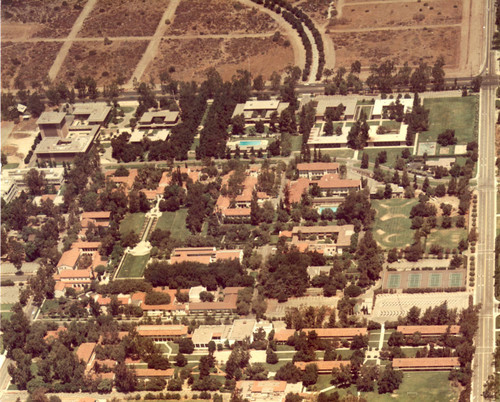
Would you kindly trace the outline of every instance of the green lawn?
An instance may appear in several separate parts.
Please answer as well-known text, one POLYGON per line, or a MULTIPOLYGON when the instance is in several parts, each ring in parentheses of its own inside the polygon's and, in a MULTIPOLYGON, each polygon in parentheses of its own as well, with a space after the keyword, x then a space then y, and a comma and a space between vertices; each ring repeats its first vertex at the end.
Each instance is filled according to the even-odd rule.
POLYGON ((292 152, 299 151, 301 150, 302 144, 302 135, 293 135, 295 136, 291 136, 290 135, 292 152))
POLYGON ((200 138, 194 138, 193 142, 190 149, 193 151, 195 151, 197 147, 198 147, 200 142, 200 138))
MULTIPOLYGON (((447 402, 458 401, 459 390, 452 387, 448 379, 449 371, 441 372, 405 372, 403 382, 398 390, 393 394, 379 394, 376 392, 364 393, 360 393, 360 396, 370 402, 390 402, 395 400, 404 401, 447 402)), ((337 391, 341 397, 347 394, 347 391, 351 391, 351 394, 357 395, 356 388, 353 386, 346 389, 341 389, 328 391, 329 394, 337 391)))
POLYGON ((13 313, 10 311, 3 311, 1 312, 0 313, 0 320, 5 320, 3 319, 7 320, 11 318, 9 317, 11 317, 13 313))
POLYGON ((383 121, 381 125, 388 128, 388 129, 395 130, 399 131, 402 123, 397 121, 389 120, 387 121, 383 121))
POLYGON ((41 307, 41 313, 44 314, 49 311, 53 309, 57 309, 59 306, 60 305, 57 299, 45 299, 41 307))
POLYGON ((279 344, 281 345, 277 345, 277 351, 295 351, 295 348, 292 346, 287 345, 283 345, 279 344))
MULTIPOLYGON (((361 160, 363 153, 367 153, 369 157, 369 162, 374 164, 378 154, 382 151, 386 151, 387 155, 387 161, 381 165, 390 167, 394 167, 396 161, 398 157, 401 157, 404 148, 398 148, 378 149, 372 148, 370 149, 366 149, 359 151, 358 156, 358 160, 361 160)), ((413 148, 407 148, 412 154, 413 148)))
POLYGON ((380 246, 386 249, 397 248, 401 248, 411 244, 413 239, 413 231, 411 228, 411 221, 409 218, 409 214, 413 206, 417 203, 417 199, 391 199, 389 200, 372 200, 372 206, 377 212, 375 219, 373 230, 374 238, 380 246))
POLYGON ((9 163, 1 167, 4 169, 14 169, 18 168, 19 164, 20 163, 9 163))
POLYGON ((132 107, 125 106, 123 107, 118 108, 121 109, 125 114, 134 112, 136 108, 132 107))
POLYGON ((120 224, 120 233, 123 235, 128 233, 132 231, 136 232, 139 235, 144 224, 145 217, 145 213, 135 213, 133 214, 127 214, 124 218, 120 224))
POLYGON ((3 311, 10 311, 12 307, 14 304, 3 303, 1 304, 0 305, 0 310, 3 311))
POLYGON ((449 249, 456 248, 461 239, 467 238, 467 230, 462 228, 457 228, 453 227, 448 229, 433 229, 428 237, 426 243, 427 248, 432 244, 436 244, 441 245, 444 249, 451 248, 449 249))
POLYGON ((130 254, 126 254, 124 262, 118 274, 117 273, 117 278, 142 278, 146 265, 148 262, 150 257, 149 252, 147 255, 141 256, 134 256, 130 254))
POLYGON ((465 144, 473 140, 476 136, 477 127, 476 122, 477 116, 478 96, 469 96, 467 97, 443 98, 424 99, 424 107, 430 110, 429 117, 429 130, 425 132, 421 132, 419 136, 419 142, 436 141, 439 134, 447 129, 454 129, 458 144, 465 144))
POLYGON ((354 150, 350 149, 339 149, 337 150, 321 150, 322 155, 328 155, 332 158, 336 157, 339 158, 351 159, 354 155, 354 150))
POLYGON ((163 212, 157 223, 156 228, 163 230, 170 230, 172 237, 178 239, 184 240, 188 236, 190 235, 190 231, 186 227, 187 209, 179 209, 178 211, 172 212, 163 212))

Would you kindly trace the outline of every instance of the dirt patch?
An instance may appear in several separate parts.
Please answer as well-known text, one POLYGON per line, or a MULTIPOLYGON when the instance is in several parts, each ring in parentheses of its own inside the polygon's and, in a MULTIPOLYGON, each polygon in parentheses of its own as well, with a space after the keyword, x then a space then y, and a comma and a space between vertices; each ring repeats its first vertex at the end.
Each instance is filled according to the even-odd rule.
POLYGON ((496 152, 496 156, 499 157, 500 155, 500 125, 496 125, 496 133, 495 140, 496 152))
POLYGON ((1 14, 2 26, 2 38, 5 31, 9 36, 19 30, 19 24, 26 25, 27 30, 26 34, 32 37, 53 38, 64 37, 68 35, 72 27, 84 5, 86 1, 78 0, 24 0, 20 1, 3 2, 1 14))
POLYGON ((336 52, 336 67, 350 67, 354 61, 359 60, 363 67, 381 63, 387 60, 394 60, 398 66, 407 62, 411 65, 418 65, 421 59, 431 65, 441 55, 445 58, 446 69, 458 68, 460 49, 460 28, 447 28, 422 29, 414 30, 410 29, 394 31, 389 30, 341 33, 330 33, 336 52))
POLYGON ((18 149, 18 146, 14 145, 3 145, 1 148, 2 152, 9 156, 15 156, 18 149))
POLYGON ((102 37, 106 36, 110 37, 121 36, 152 36, 155 31, 163 13, 169 4, 169 0, 146 0, 141 1, 135 0, 99 0, 90 14, 84 22, 83 27, 77 36, 84 37, 102 37))
POLYGON ((172 75, 174 79, 186 81, 201 81, 205 79, 204 72, 214 66, 224 79, 229 80, 239 69, 246 69, 252 72, 253 76, 262 74, 267 80, 273 71, 282 71, 289 65, 293 64, 294 57, 292 48, 275 42, 270 38, 212 39, 179 40, 169 39, 163 39, 157 56, 145 72, 143 78, 152 76, 158 79, 160 72, 166 70, 170 66, 175 66, 175 71, 172 75))
POLYGON ((58 80, 74 81, 79 76, 92 76, 97 82, 99 86, 108 84, 116 80, 123 83, 129 79, 147 46, 149 41, 116 41, 109 45, 99 42, 86 42, 74 43, 70 49, 67 57, 57 77, 58 80))
POLYGON ((329 5, 331 1, 329 0, 305 0, 296 6, 301 9, 316 23, 320 25, 324 24, 327 20, 328 11, 329 5))
POLYGON ((1 46, 2 55, 1 60, 1 75, 3 88, 12 88, 15 83, 24 83, 25 86, 38 87, 44 81, 53 62, 62 44, 57 42, 20 43, 8 42, 2 41, 1 46))
POLYGON ((36 131, 38 125, 36 124, 37 118, 31 118, 28 120, 22 120, 16 125, 15 126, 13 131, 36 131))
POLYGON ((259 11, 254 7, 247 7, 236 1, 232 0, 182 0, 176 10, 175 17, 171 25, 166 31, 165 35, 204 34, 252 33, 257 33, 270 32, 278 30, 278 25, 271 16, 259 11))
POLYGON ((14 139, 21 139, 31 137, 31 135, 26 133, 13 133, 12 136, 14 139))
POLYGON ((355 29, 364 28, 403 26, 420 26, 440 24, 453 24, 460 23, 462 18, 462 0, 441 0, 443 1, 387 3, 361 4, 344 5, 342 12, 342 18, 338 19, 333 19, 330 25, 336 29, 345 28, 355 29))

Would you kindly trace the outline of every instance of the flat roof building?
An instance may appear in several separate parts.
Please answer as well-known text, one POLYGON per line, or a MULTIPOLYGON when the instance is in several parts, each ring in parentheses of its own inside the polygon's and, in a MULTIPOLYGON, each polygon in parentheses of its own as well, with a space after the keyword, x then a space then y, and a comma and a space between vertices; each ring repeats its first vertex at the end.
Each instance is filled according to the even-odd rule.
POLYGON ((245 122, 249 123, 257 121, 270 121, 272 115, 275 111, 278 115, 289 106, 289 102, 282 102, 278 100, 250 100, 245 103, 237 104, 234 110, 232 117, 242 114, 245 118, 245 122))
POLYGON ((178 111, 161 110, 159 111, 145 112, 141 117, 138 123, 138 127, 141 129, 153 128, 151 129, 159 128, 163 128, 172 127, 177 124, 179 120, 180 112, 178 111))
POLYGON ((344 120, 353 120, 355 115, 357 101, 354 97, 334 96, 320 96, 313 98, 317 101, 316 112, 316 121, 321 121, 325 120, 326 115, 329 109, 334 109, 342 105, 343 107, 343 111, 342 115, 344 120))
POLYGON ((68 126, 66 120, 66 113, 62 112, 44 111, 37 120, 37 124, 41 132, 42 138, 53 137, 65 138, 68 134, 68 126))
POLYGON ((74 108, 72 113, 75 119, 83 122, 88 125, 92 125, 96 124, 101 125, 105 124, 110 114, 112 108, 104 102, 94 102, 90 103, 75 103, 74 108))
POLYGON ((89 130, 79 131, 71 131, 68 136, 64 138, 56 137, 49 137, 43 138, 36 148, 35 153, 38 160, 45 161, 50 160, 58 162, 70 162, 78 155, 84 154, 88 153, 91 149, 99 131, 100 126, 96 125, 89 130))

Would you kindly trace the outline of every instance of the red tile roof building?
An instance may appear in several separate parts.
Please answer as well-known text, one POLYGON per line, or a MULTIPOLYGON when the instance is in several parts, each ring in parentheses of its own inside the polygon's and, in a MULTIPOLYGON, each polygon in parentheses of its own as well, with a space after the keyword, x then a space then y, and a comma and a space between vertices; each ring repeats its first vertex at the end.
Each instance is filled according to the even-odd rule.
POLYGON ((338 173, 339 169, 339 164, 334 162, 333 163, 315 162, 313 163, 301 163, 297 164, 297 169, 300 177, 305 177, 309 179, 316 179, 328 174, 334 173, 338 173))
POLYGON ((393 358, 393 367, 397 369, 409 371, 416 370, 414 371, 433 370, 450 370, 456 368, 460 366, 459 359, 456 357, 435 357, 431 358, 393 358))
MULTIPOLYGON (((301 330, 307 334, 313 331, 315 331, 319 339, 342 339, 351 340, 358 335, 365 336, 369 334, 367 328, 305 328, 301 330)), ((286 343, 289 337, 294 335, 296 331, 293 329, 284 329, 275 333, 274 338, 278 343, 286 343)))
POLYGON ((396 330, 407 336, 412 335, 418 331, 422 337, 430 337, 444 335, 448 331, 448 327, 451 335, 458 335, 460 331, 460 325, 429 325, 427 326, 423 325, 421 326, 398 326, 396 330))
POLYGON ((155 341, 173 341, 188 336, 188 328, 183 325, 140 325, 136 328, 139 335, 153 339, 155 341))
POLYGON ((192 247, 190 248, 177 248, 172 251, 170 258, 170 262, 171 264, 189 261, 190 262, 199 262, 204 264, 208 264, 220 260, 237 259, 241 262, 243 258, 243 250, 218 250, 214 247, 192 247))
POLYGON ((152 369, 136 368, 135 371, 136 376, 140 378, 148 377, 165 378, 169 378, 173 377, 174 373, 174 369, 158 370, 160 369, 152 369))
POLYGON ((354 233, 354 225, 348 225, 338 226, 336 225, 332 225, 328 226, 297 226, 292 229, 292 245, 296 246, 301 251, 315 251, 325 255, 341 254, 346 249, 350 247, 351 241, 351 237, 354 233), (311 236, 314 236, 316 239, 312 241, 311 236))
POLYGON ((295 366, 301 370, 304 371, 307 365, 314 364, 317 366, 318 372, 320 374, 330 374, 335 367, 339 369, 343 366, 351 365, 349 360, 345 361, 335 361, 321 361, 299 362, 294 362, 295 366))

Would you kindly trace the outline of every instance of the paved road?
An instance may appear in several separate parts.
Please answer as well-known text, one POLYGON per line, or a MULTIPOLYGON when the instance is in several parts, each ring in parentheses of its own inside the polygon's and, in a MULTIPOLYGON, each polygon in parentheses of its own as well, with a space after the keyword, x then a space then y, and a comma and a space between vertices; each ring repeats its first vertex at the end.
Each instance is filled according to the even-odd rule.
MULTIPOLYGON (((479 235, 474 302, 481 305, 479 317, 479 327, 475 343, 476 351, 473 362, 472 394, 470 398, 474 401, 480 401, 484 400, 482 395, 485 383, 493 370, 492 362, 495 345, 495 331, 494 312, 495 308, 494 289, 494 255, 496 223, 496 193, 495 160, 495 93, 498 81, 495 71, 496 58, 494 52, 489 52, 494 24, 493 22, 494 12, 491 11, 486 23, 487 29, 485 48, 484 54, 486 55, 481 71, 483 79, 480 96, 478 193, 478 221, 479 235)), ((486 7, 493 11, 491 0, 486 0, 486 7)))

